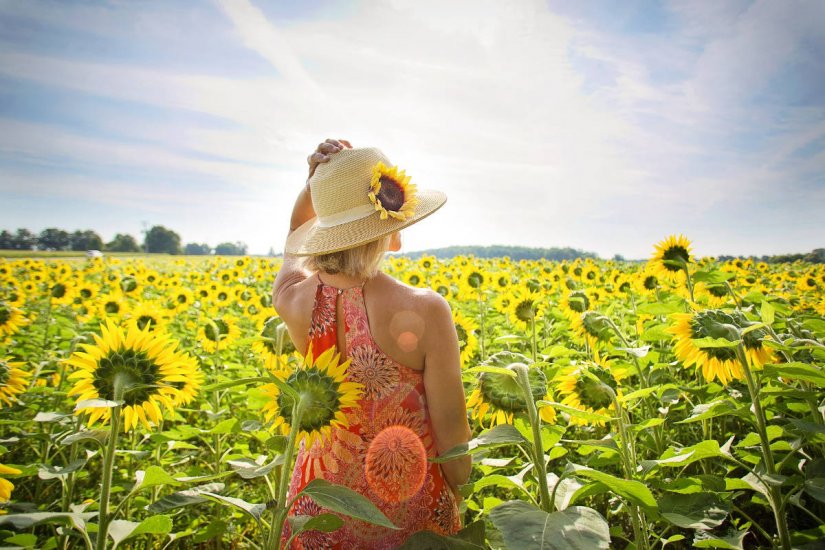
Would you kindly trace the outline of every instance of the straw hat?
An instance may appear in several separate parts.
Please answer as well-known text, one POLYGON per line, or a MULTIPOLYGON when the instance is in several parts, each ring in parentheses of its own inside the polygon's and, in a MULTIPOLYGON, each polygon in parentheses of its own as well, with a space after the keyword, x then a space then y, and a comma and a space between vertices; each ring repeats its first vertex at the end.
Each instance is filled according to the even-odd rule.
POLYGON ((421 220, 440 208, 446 201, 446 194, 433 190, 417 190, 405 173, 392 165, 384 154, 376 148, 353 148, 332 154, 328 162, 319 164, 309 183, 314 208, 317 216, 303 224, 288 236, 285 247, 285 253, 300 256, 326 254, 356 247, 397 231, 421 220))

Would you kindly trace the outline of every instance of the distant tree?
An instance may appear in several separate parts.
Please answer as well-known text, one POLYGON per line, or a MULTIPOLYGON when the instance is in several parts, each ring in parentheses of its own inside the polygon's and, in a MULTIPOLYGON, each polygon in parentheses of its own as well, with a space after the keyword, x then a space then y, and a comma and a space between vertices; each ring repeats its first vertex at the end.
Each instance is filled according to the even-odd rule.
POLYGON ((825 263, 825 248, 818 248, 807 254, 804 256, 804 260, 808 262, 815 263, 825 263))
POLYGON ((270 257, 274 257, 276 254, 273 247, 270 247, 268 252, 268 256, 270 257))
POLYGON ((247 254, 247 245, 241 242, 237 242, 233 243, 226 242, 220 244, 215 247, 215 255, 243 255, 247 254))
POLYGON ((7 230, 3 230, 0 234, 0 249, 13 249, 14 245, 14 241, 15 239, 14 235, 7 230))
POLYGON ((155 225, 146 233, 145 245, 146 251, 152 253, 157 253, 180 254, 181 250, 181 242, 180 237, 176 232, 159 225, 155 225))
POLYGON ((211 255, 211 247, 205 243, 201 244, 195 243, 187 243, 184 249, 184 253, 188 255, 211 255))
POLYGON ((614 255, 613 260, 613 261, 618 262, 622 262, 626 261, 624 256, 618 253, 614 255))
POLYGON ((18 250, 32 250, 37 243, 37 236, 35 235, 27 229, 23 228, 19 228, 16 232, 13 242, 12 248, 18 250))
POLYGON ((82 231, 78 230, 71 234, 70 239, 70 249, 74 251, 93 250, 101 250, 103 247, 103 242, 100 236, 95 232, 91 230, 82 231))
POLYGON ((108 251, 121 252, 140 252, 141 249, 136 240, 132 235, 119 233, 115 235, 114 239, 105 245, 105 249, 108 251))
POLYGON ((67 231, 56 228, 49 228, 42 230, 38 237, 38 247, 42 250, 52 250, 59 251, 68 249, 70 242, 70 236, 67 231))

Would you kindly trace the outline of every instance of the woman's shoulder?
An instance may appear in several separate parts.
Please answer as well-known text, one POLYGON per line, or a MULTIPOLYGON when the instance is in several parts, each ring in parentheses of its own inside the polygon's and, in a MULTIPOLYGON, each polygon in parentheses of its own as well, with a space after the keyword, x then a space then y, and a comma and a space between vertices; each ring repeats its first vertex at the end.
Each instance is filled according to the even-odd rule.
POLYGON ((449 304, 445 298, 435 291, 429 288, 414 287, 384 273, 380 273, 376 279, 383 293, 392 299, 395 304, 414 311, 420 315, 432 316, 451 315, 451 310, 449 304))

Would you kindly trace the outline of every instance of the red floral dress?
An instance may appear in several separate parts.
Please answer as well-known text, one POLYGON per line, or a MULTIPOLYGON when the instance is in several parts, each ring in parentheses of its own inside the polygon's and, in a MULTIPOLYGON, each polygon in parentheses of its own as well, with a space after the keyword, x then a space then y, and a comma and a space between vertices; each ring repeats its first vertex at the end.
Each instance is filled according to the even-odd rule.
MULTIPOLYGON (((362 286, 340 289, 324 284, 319 278, 309 333, 314 356, 337 344, 336 301, 341 295, 346 331, 346 356, 352 359, 347 371, 347 380, 363 384, 363 395, 358 407, 346 411, 349 429, 335 428, 327 442, 317 442, 309 449, 302 443, 297 455, 288 493, 289 499, 314 478, 322 478, 332 483, 346 486, 369 498, 401 530, 393 530, 343 516, 345 526, 332 533, 312 531, 298 535, 291 548, 316 549, 395 549, 416 531, 429 530, 442 534, 455 534, 460 528, 457 504, 438 464, 427 462, 425 458, 436 456, 423 381, 423 372, 401 365, 383 353, 371 336, 364 302, 362 286)), ((307 497, 299 497, 290 511, 290 515, 317 515, 325 511, 307 497)), ((290 536, 287 523, 283 542, 290 536)))

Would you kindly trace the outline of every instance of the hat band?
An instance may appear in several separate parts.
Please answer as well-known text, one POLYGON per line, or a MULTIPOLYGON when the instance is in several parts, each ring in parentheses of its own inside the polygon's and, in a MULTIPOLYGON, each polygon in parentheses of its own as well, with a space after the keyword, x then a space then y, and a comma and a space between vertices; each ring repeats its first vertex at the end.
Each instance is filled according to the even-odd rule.
POLYGON ((327 228, 337 226, 353 221, 365 218, 376 211, 372 204, 366 204, 357 206, 353 208, 322 217, 318 216, 318 227, 327 228))

